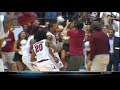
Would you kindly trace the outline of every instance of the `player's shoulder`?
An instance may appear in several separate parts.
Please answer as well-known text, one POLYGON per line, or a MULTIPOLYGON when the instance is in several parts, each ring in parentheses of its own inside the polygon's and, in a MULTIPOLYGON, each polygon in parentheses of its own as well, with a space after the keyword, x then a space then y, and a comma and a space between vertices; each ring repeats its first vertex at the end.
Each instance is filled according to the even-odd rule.
POLYGON ((47 39, 46 40, 45 42, 47 43, 51 43, 51 41, 47 39))
POLYGON ((51 32, 48 31, 46 34, 47 35, 51 35, 51 32))

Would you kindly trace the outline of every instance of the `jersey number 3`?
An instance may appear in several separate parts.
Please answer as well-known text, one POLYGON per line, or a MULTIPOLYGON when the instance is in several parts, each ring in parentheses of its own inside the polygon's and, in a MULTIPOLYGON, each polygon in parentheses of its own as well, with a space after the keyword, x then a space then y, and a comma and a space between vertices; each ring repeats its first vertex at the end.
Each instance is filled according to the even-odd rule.
POLYGON ((40 51, 42 51, 43 47, 41 43, 36 45, 35 44, 36 53, 40 51))

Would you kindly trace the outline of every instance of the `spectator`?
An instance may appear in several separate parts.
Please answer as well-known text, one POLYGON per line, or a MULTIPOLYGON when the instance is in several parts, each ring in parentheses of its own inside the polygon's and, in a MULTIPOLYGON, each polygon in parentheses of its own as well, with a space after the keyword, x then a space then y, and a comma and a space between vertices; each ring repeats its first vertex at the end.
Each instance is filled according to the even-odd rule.
POLYGON ((109 51, 110 57, 110 61, 108 65, 107 66, 107 71, 112 71, 112 65, 113 67, 113 71, 118 71, 119 70, 118 65, 118 64, 120 61, 120 55, 119 57, 120 53, 120 37, 118 37, 114 36, 115 31, 113 30, 109 30, 108 34, 109 36, 110 52, 109 51))
MULTIPOLYGON (((69 41, 70 45, 70 50, 69 48, 70 55, 70 60, 68 62, 67 66, 66 71, 79 71, 82 67, 83 63, 84 59, 83 61, 84 56, 83 51, 83 41, 85 34, 86 33, 82 30, 83 26, 83 22, 79 21, 75 23, 75 29, 67 31, 65 31, 70 38, 70 43, 69 41)), ((67 19, 67 25, 71 24, 70 23, 67 19)))
POLYGON ((85 33, 86 31, 85 36, 85 44, 84 42, 85 48, 85 55, 86 53, 85 57, 86 61, 85 59, 85 64, 86 66, 89 61, 90 57, 90 45, 89 44, 90 36, 93 32, 92 27, 91 29, 91 25, 88 24, 86 27, 85 33))
POLYGON ((26 40, 27 38, 26 34, 28 34, 24 31, 20 32, 20 33, 18 37, 17 44, 16 42, 16 47, 15 51, 16 51, 14 56, 13 61, 15 61, 17 66, 18 71, 22 71, 25 70, 25 65, 22 61, 22 54, 20 46, 21 47, 22 46, 21 43, 22 40, 26 40))
POLYGON ((109 43, 109 39, 107 35, 103 32, 102 31, 101 26, 99 22, 96 21, 92 23, 91 26, 95 32, 92 34, 91 33, 90 39, 89 43, 90 41, 90 61, 89 61, 87 66, 90 71, 91 68, 91 71, 95 71, 97 72, 102 71, 106 71, 106 68, 109 62, 109 52, 110 48, 109 43))
POLYGON ((64 65, 63 70, 64 72, 66 70, 67 64, 67 59, 69 59, 69 39, 70 37, 63 33, 66 33, 64 31, 67 30, 65 31, 73 29, 74 29, 74 22, 71 22, 68 27, 67 23, 66 26, 63 28, 66 29, 62 31, 64 32, 61 32, 61 37, 63 42, 63 46, 61 52, 61 59, 64 65))
POLYGON ((7 66, 10 71, 17 71, 16 63, 13 61, 14 56, 15 52, 14 50, 16 46, 15 42, 16 44, 14 33, 13 32, 9 30, 9 33, 7 37, 5 38, 6 44, 3 48, 2 46, 2 59, 7 66))
POLYGON ((27 26, 29 25, 23 25, 23 32, 24 30, 27 35, 27 37, 29 37, 30 31, 29 27, 27 26))
POLYGON ((2 59, 2 55, 0 53, 0 72, 4 72, 4 64, 2 59))
POLYGON ((103 33, 108 34, 109 28, 107 25, 104 25, 102 28, 102 32, 105 32, 103 33))

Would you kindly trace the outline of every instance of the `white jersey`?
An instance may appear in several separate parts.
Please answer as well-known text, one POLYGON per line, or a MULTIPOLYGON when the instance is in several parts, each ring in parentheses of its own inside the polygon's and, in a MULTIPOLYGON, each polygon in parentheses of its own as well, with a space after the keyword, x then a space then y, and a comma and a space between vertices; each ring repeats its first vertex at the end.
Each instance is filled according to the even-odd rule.
POLYGON ((45 59, 50 59, 49 54, 49 48, 46 46, 45 41, 46 43, 46 39, 39 41, 34 44, 33 45, 33 49, 36 55, 37 61, 39 61, 45 59))
MULTIPOLYGON (((63 65, 58 53, 59 52, 55 52, 53 51, 55 56, 59 59, 59 63, 58 64, 60 63, 60 65, 57 65, 52 56, 49 54, 50 55, 50 59, 52 62, 53 64, 54 62, 54 66, 55 65, 59 68, 63 67, 63 65)), ((56 39, 55 35, 50 32, 47 32, 46 36, 47 35, 52 35, 52 42, 56 47, 57 43, 56 45, 56 39)))
POLYGON ((56 47, 56 39, 55 35, 50 32, 47 32, 46 36, 47 34, 47 36, 50 35, 52 36, 52 42, 56 47))
POLYGON ((23 56, 31 56, 30 51, 30 42, 33 38, 34 40, 34 35, 30 35, 32 36, 29 36, 27 41, 25 45, 23 47, 22 45, 22 50, 23 56))

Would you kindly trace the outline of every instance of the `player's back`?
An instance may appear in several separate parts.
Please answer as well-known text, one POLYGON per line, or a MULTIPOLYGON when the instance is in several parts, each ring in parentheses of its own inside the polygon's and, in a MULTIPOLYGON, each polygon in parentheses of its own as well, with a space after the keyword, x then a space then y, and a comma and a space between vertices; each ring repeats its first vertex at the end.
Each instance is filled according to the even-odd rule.
POLYGON ((42 60, 43 59, 49 59, 49 49, 46 45, 46 39, 39 41, 34 44, 33 45, 33 49, 36 54, 37 60, 38 61, 42 60))

